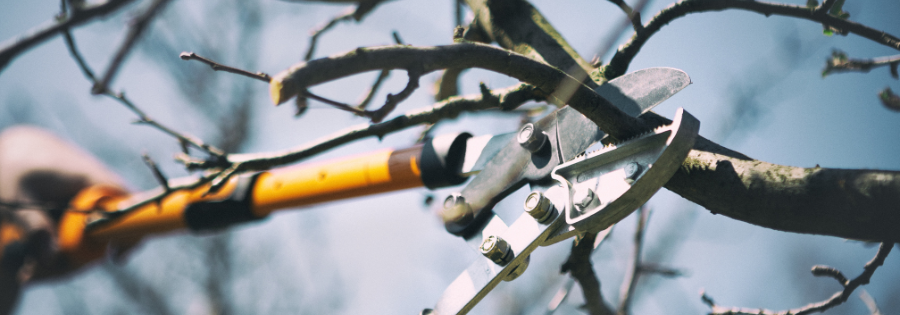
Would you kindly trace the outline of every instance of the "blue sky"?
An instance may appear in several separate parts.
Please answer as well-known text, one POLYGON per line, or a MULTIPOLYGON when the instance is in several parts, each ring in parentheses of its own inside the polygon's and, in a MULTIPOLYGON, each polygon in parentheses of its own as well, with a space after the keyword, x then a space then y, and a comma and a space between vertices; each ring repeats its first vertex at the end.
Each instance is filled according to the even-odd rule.
MULTIPOLYGON (((841 49, 857 59, 893 55, 898 52, 854 35, 826 37, 819 23, 733 10, 689 15, 670 23, 649 41, 631 65, 630 70, 661 66, 684 69, 694 83, 655 110, 669 117, 681 106, 700 119, 702 136, 763 161, 794 166, 900 170, 899 113, 886 110, 875 96, 885 86, 900 89, 885 67, 866 74, 837 74, 822 78, 820 74, 832 49, 841 49)), ((263 223, 229 230, 232 267, 228 291, 244 313, 305 312, 314 313, 413 314, 437 301, 443 289, 476 256, 460 240, 448 235, 423 201, 429 193, 441 198, 455 189, 432 192, 417 189, 278 214, 263 223)), ((684 269, 690 276, 674 279, 647 278, 634 308, 635 314, 703 314, 708 311, 696 293, 702 288, 722 305, 781 310, 823 300, 840 288, 830 279, 812 277, 808 268, 825 263, 855 277, 877 248, 839 238, 778 232, 715 215, 663 189, 651 202, 652 211, 644 260, 684 269)), ((0 126, 20 120, 49 128, 100 156, 137 190, 151 188, 155 183, 139 159, 143 150, 158 158, 167 174, 186 174, 166 158, 178 151, 175 142, 151 128, 129 124, 134 117, 116 102, 94 96, 58 37, 15 59, 0 75, 0 126)), ((451 44, 452 1, 402 0, 381 6, 361 23, 341 24, 321 39, 317 56, 328 56, 361 46, 389 44, 394 29, 411 45, 451 44)), ((208 313, 203 290, 203 262, 197 253, 211 236, 174 235, 150 239, 120 267, 166 293, 168 304, 179 313, 208 313)), ((365 120, 315 104, 303 118, 295 119, 289 106, 273 107, 267 97, 267 85, 248 79, 225 77, 232 84, 246 85, 254 91, 252 131, 245 152, 272 151, 300 145, 365 120)), ((160 63, 149 60, 147 49, 138 49, 129 58, 114 84, 159 120, 203 137, 215 137, 207 127, 211 122, 188 104, 160 63)), ((263 29, 259 38, 257 70, 274 74, 299 61, 307 46, 308 30, 346 9, 342 6, 296 4, 262 0, 263 29)), ((103 267, 95 267, 70 279, 29 287, 18 314, 65 314, 66 298, 85 298, 92 313, 147 313, 118 291, 103 267)), ((556 273, 568 252, 568 243, 537 250, 529 271, 519 280, 501 285, 474 312, 489 315, 514 303, 537 315, 563 278, 556 273)), ((540 1, 532 1, 583 56, 590 59, 598 43, 623 13, 606 1, 540 1)), ((593 258, 608 301, 618 298, 619 283, 629 262, 634 218, 625 219, 593 258)), ((121 39, 128 12, 76 29, 75 35, 90 64, 102 70, 121 39)), ((167 19, 175 10, 198 25, 212 25, 203 38, 227 43, 233 33, 213 31, 217 25, 232 32, 240 28, 214 12, 216 1, 174 1, 150 32, 180 31, 167 19)), ((51 19, 58 9, 58 1, 21 1, 0 12, 0 40, 9 39, 51 19)), ((848 1, 845 7, 853 20, 898 35, 898 1, 848 1)), ((895 282, 900 273, 898 253, 894 253, 865 288, 888 315, 900 311, 895 282)), ((517 128, 517 118, 466 115, 439 126, 438 133, 466 130, 475 134, 506 132, 517 128)), ((368 139, 328 152, 311 160, 325 159, 387 147, 403 147, 412 144, 420 130, 415 128, 377 140, 368 139)), ((352 103, 377 75, 370 73, 313 88, 316 92, 352 103)), ((463 76, 463 93, 476 93, 479 80, 496 89, 517 83, 511 78, 474 69, 463 76)), ((419 90, 398 108, 398 113, 430 105, 433 74, 425 77, 419 90)), ((496 207, 501 216, 517 212, 526 192, 520 191, 496 207)), ((867 310, 855 295, 829 314, 863 313, 867 310)), ((407 76, 395 71, 376 99, 403 88, 407 76)), ((672 2, 651 0, 643 21, 672 2)), ((574 312, 577 296, 560 313, 574 312)), ((208 68, 184 63, 203 72, 208 68)))

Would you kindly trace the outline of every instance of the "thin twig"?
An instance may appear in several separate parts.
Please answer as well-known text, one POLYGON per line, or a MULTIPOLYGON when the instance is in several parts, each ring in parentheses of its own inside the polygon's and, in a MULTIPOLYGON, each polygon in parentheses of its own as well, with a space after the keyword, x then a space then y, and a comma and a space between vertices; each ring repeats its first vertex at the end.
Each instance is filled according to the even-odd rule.
MULTIPOLYGON (((153 120, 133 103, 125 97, 124 93, 115 93, 105 88, 98 93, 112 98, 124 105, 135 114, 139 118, 137 123, 148 124, 174 137, 181 143, 188 143, 197 148, 202 150, 218 159, 224 158, 225 152, 194 137, 174 130, 153 120)), ((63 30, 64 36, 68 48, 70 53, 77 62, 82 71, 95 87, 99 85, 93 72, 84 60, 77 48, 73 38, 68 30, 63 30)))
MULTIPOLYGON (((474 111, 495 108, 514 108, 528 101, 544 100, 541 93, 532 85, 521 84, 511 87, 492 91, 486 95, 482 94, 475 96, 455 97, 436 104, 429 108, 417 110, 381 123, 358 126, 341 131, 336 134, 292 150, 274 153, 229 154, 226 161, 194 160, 185 157, 182 161, 188 169, 206 169, 225 166, 226 169, 213 172, 191 182, 170 187, 172 192, 176 191, 194 189, 211 183, 213 189, 223 186, 230 177, 246 172, 264 170, 296 162, 344 144, 370 136, 382 137, 387 134, 402 130, 412 126, 455 118, 463 111, 474 111)), ((160 191, 124 209, 104 213, 105 217, 90 223, 88 228, 96 228, 134 211, 145 205, 160 201, 170 193, 160 191)))
POLYGON ((268 74, 261 72, 253 73, 245 70, 232 67, 221 64, 204 57, 198 55, 193 52, 183 52, 178 56, 183 60, 196 60, 208 65, 215 71, 223 71, 241 75, 268 83, 272 79, 268 74))
MULTIPOLYGON (((242 154, 229 154, 228 163, 242 163, 247 170, 264 170, 277 166, 293 163, 355 140, 373 136, 381 138, 388 134, 413 126, 429 123, 434 123, 443 119, 452 119, 465 111, 476 111, 494 108, 514 108, 528 101, 543 99, 538 89, 528 84, 520 84, 508 88, 489 91, 490 95, 481 94, 449 98, 430 107, 414 111, 377 124, 365 124, 354 126, 300 147, 281 152, 242 154)), ((189 161, 186 166, 202 169, 216 166, 207 161, 189 161)))
MULTIPOLYGON (((566 279, 565 283, 561 286, 548 305, 545 315, 552 315, 558 308, 568 297, 575 282, 573 276, 566 279)), ((599 247, 607 238, 613 230, 615 225, 613 225, 597 234, 594 239, 592 252, 591 255, 597 251, 599 247)), ((602 300, 602 296, 598 298, 602 300)))
POLYGON ((582 289, 585 300, 584 308, 592 315, 610 315, 616 313, 604 301, 600 287, 600 283, 593 269, 592 264, 590 259, 597 234, 593 233, 586 233, 581 239, 577 239, 573 244, 570 255, 566 262, 561 267, 561 272, 569 272, 574 279, 578 282, 582 289))
POLYGON ((630 306, 639 277, 642 264, 641 259, 641 255, 643 244, 643 239, 651 210, 643 205, 638 211, 637 227, 634 236, 634 247, 631 268, 626 275, 625 279, 622 284, 620 291, 620 303, 617 312, 618 315, 626 315, 630 313, 630 306))
POLYGON ((638 33, 619 49, 605 69, 603 75, 610 80, 625 73, 632 60, 651 36, 657 32, 664 26, 679 18, 691 13, 726 10, 731 9, 740 9, 767 15, 778 15, 789 16, 819 22, 846 32, 853 33, 883 45, 900 50, 900 38, 883 31, 877 30, 864 25, 827 14, 820 14, 804 6, 771 3, 751 0, 682 0, 662 10, 644 26, 644 32, 638 33))
POLYGON ((823 77, 831 73, 854 72, 868 72, 872 69, 885 66, 889 67, 891 74, 894 78, 898 78, 898 74, 897 69, 900 64, 900 55, 888 56, 869 59, 854 59, 848 58, 847 54, 842 51, 834 50, 830 59, 826 60, 826 66, 822 73, 823 77))
POLYGON ((810 304, 801 308, 788 310, 777 312, 762 309, 728 308, 717 306, 713 300, 701 291, 701 300, 711 308, 711 315, 804 315, 818 312, 822 312, 843 303, 848 299, 855 289, 864 284, 868 284, 876 269, 884 263, 885 259, 890 252, 895 243, 885 242, 881 244, 876 256, 866 264, 862 273, 852 280, 848 280, 842 276, 836 276, 835 272, 820 266, 813 267, 813 275, 826 275, 837 279, 844 289, 835 293, 832 297, 827 300, 810 304))
POLYGON ((102 78, 95 86, 95 94, 99 94, 109 86, 121 65, 132 48, 141 36, 154 17, 165 7, 169 0, 155 0, 150 4, 149 8, 131 21, 129 30, 125 39, 110 62, 108 67, 102 78))
POLYGON ((373 123, 381 122, 384 118, 394 110, 399 103, 407 99, 419 86, 419 81, 421 77, 421 71, 414 69, 407 69, 407 73, 409 78, 408 82, 405 88, 396 94, 389 94, 387 95, 385 104, 377 110, 373 111, 366 111, 368 117, 370 117, 373 123))
POLYGON ((637 7, 633 9, 629 6, 622 0, 607 0, 610 2, 617 5, 626 15, 629 22, 630 21, 636 33, 642 32, 643 26, 641 23, 640 14, 643 4, 647 3, 644 1, 639 3, 637 7))
POLYGON ((114 12, 134 0, 108 0, 104 2, 80 8, 71 8, 72 13, 56 17, 50 22, 36 28, 23 35, 17 37, 0 44, 0 71, 4 70, 10 61, 25 51, 49 39, 53 36, 64 31, 92 20, 114 12))
POLYGON ((144 162, 151 170, 154 176, 154 177, 163 188, 165 192, 171 191, 167 177, 161 171, 158 166, 147 153, 143 153, 142 158, 144 162))
MULTIPOLYGON (((381 0, 374 0, 372 1, 365 1, 359 2, 356 8, 352 8, 345 12, 345 13, 335 17, 323 25, 311 32, 310 43, 307 52, 304 56, 304 61, 308 61, 313 58, 319 37, 339 23, 354 20, 358 22, 361 21, 364 16, 370 12, 383 1, 381 0)), ((399 36, 395 34, 395 38, 399 38, 399 36)))
POLYGON ((376 79, 372 86, 367 90, 363 99, 359 103, 356 108, 361 110, 365 110, 370 103, 373 98, 382 84, 390 75, 390 70, 385 69, 379 72, 379 75, 376 79))
POLYGON ((639 14, 644 10, 649 2, 649 0, 640 0, 636 3, 632 12, 636 12, 638 14, 637 19, 626 11, 626 17, 617 25, 615 29, 607 33, 607 35, 595 51, 598 59, 597 62, 592 61, 592 65, 596 67, 600 66, 599 62, 599 58, 605 55, 614 48, 616 43, 621 36, 624 35, 630 25, 636 32, 639 30, 643 30, 643 26, 640 22, 639 14), (638 24, 641 27, 637 27, 638 24))

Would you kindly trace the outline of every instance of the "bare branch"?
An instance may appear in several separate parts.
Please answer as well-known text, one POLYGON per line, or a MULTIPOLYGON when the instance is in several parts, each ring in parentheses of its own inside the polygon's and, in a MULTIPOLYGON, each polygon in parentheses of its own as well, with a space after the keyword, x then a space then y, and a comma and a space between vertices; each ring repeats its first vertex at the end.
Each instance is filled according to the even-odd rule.
POLYGON ((357 109, 364 110, 366 109, 382 84, 390 75, 390 70, 382 70, 379 74, 372 86, 367 90, 363 98, 356 107, 357 109))
POLYGON ((108 0, 104 2, 79 8, 72 8, 71 13, 58 17, 44 25, 38 27, 15 39, 12 39, 0 44, 0 72, 4 69, 10 61, 25 51, 49 39, 56 34, 114 12, 134 0, 108 0))
POLYGON ((169 182, 165 175, 162 172, 157 165, 147 153, 143 153, 142 158, 144 162, 151 170, 154 176, 154 177, 163 188, 166 193, 172 190, 169 186, 169 182))
POLYGON ((641 23, 640 13, 644 3, 646 5, 646 1, 640 1, 634 10, 629 6, 622 0, 607 0, 610 2, 618 6, 626 15, 628 21, 630 21, 636 33, 640 33, 643 29, 643 25, 641 23))
POLYGON ((419 81, 421 74, 419 70, 412 69, 407 71, 409 79, 406 87, 400 92, 396 94, 388 94, 385 104, 377 110, 373 111, 367 111, 368 116, 370 117, 373 123, 381 122, 384 118, 386 116, 395 109, 398 104, 408 98, 419 86, 419 81))
POLYGON ((259 80, 267 83, 272 79, 268 74, 261 72, 253 73, 245 70, 223 65, 204 57, 198 55, 193 52, 183 52, 178 56, 183 60, 196 60, 206 64, 210 66, 213 70, 218 71, 223 71, 241 75, 247 77, 259 80))
MULTIPOLYGON (((844 278, 843 280, 836 278, 844 288, 842 291, 836 292, 830 299, 820 302, 810 304, 801 308, 788 310, 777 312, 762 309, 728 308, 717 306, 713 300, 701 291, 701 300, 711 308, 711 315, 802 315, 823 312, 835 306, 842 304, 848 299, 855 289, 864 284, 868 284, 876 269, 883 264, 885 259, 895 244, 886 242, 881 244, 876 256, 865 265, 864 270, 860 275, 849 281, 844 278)), ((813 268, 813 274, 817 273, 816 268, 821 267, 817 266, 813 268)), ((829 271, 828 274, 834 274, 829 271)))
POLYGON ((895 111, 900 111, 900 96, 896 95, 889 87, 882 90, 879 94, 879 98, 884 106, 889 109, 895 111))
MULTIPOLYGON (((352 8, 346 11, 345 13, 335 17, 323 25, 311 32, 310 43, 304 58, 305 61, 309 61, 313 58, 317 43, 319 37, 339 23, 354 20, 358 22, 362 20, 363 17, 384 1, 385 0, 371 0, 369 1, 359 1, 356 8, 352 8)), ((395 32, 394 36, 399 42, 399 36, 395 32)))
POLYGON ((727 10, 732 9, 740 9, 767 15, 780 15, 794 17, 819 22, 831 27, 858 35, 894 49, 900 50, 900 38, 882 31, 871 28, 864 25, 810 9, 804 6, 769 3, 760 1, 746 0, 682 0, 662 10, 646 24, 643 32, 638 33, 619 49, 610 62, 604 69, 603 74, 608 80, 617 77, 626 72, 631 61, 650 37, 666 25, 676 19, 692 13, 727 10))
POLYGON ((604 301, 600 287, 600 283, 594 272, 590 258, 594 248, 593 247, 597 234, 593 233, 587 233, 581 238, 576 240, 573 244, 570 256, 561 268, 561 272, 569 272, 574 279, 578 282, 582 289, 586 304, 584 307, 590 315, 612 314, 616 314, 604 301))
POLYGON ((620 303, 617 312, 618 315, 626 315, 630 313, 630 306, 638 280, 641 274, 640 269, 642 264, 641 255, 643 244, 643 238, 651 210, 643 205, 638 211, 637 227, 634 236, 634 247, 633 251, 632 264, 630 269, 626 275, 620 290, 620 303))
POLYGON ((869 59, 852 59, 848 58, 847 54, 839 50, 833 50, 831 58, 826 60, 826 66, 821 75, 824 77, 832 73, 855 72, 869 72, 871 69, 886 66, 891 69, 891 74, 894 78, 898 78, 897 68, 900 63, 900 55, 889 56, 869 59))
POLYGON ((331 20, 311 32, 310 42, 306 53, 303 60, 308 61, 313 58, 319 37, 327 31, 332 28, 340 22, 351 21, 353 18, 355 9, 349 9, 344 13, 331 19, 331 20))
MULTIPOLYGON (((177 131, 159 123, 152 119, 133 103, 125 97, 124 93, 115 93, 105 88, 103 90, 95 92, 112 98, 122 104, 138 116, 137 123, 146 124, 150 125, 174 137, 182 144, 187 143, 209 154, 218 159, 224 157, 225 152, 211 145, 209 145, 194 137, 177 131)), ((63 30, 66 43, 70 53, 76 61, 84 74, 92 83, 96 87, 100 86, 93 72, 84 60, 77 48, 74 40, 68 30, 63 30)))
POLYGON ((507 88, 491 91, 491 93, 462 97, 454 97, 431 107, 402 115, 381 123, 351 127, 335 134, 295 149, 273 153, 233 154, 228 155, 226 160, 193 160, 187 157, 182 157, 182 161, 188 169, 226 168, 222 170, 216 171, 188 183, 170 187, 170 192, 161 191, 124 209, 104 213, 105 217, 90 223, 87 228, 97 228, 115 219, 151 203, 158 202, 174 191, 195 189, 207 184, 212 184, 210 191, 222 186, 233 176, 244 172, 264 170, 292 163, 315 155, 349 142, 372 136, 380 137, 413 126, 457 117, 462 111, 474 111, 492 108, 514 108, 528 101, 543 100, 542 95, 534 86, 522 84, 507 88))
POLYGON ((154 0, 144 12, 131 21, 129 30, 125 39, 110 62, 108 67, 102 78, 94 87, 95 94, 101 94, 110 84, 125 58, 157 13, 161 11, 170 0, 154 0))

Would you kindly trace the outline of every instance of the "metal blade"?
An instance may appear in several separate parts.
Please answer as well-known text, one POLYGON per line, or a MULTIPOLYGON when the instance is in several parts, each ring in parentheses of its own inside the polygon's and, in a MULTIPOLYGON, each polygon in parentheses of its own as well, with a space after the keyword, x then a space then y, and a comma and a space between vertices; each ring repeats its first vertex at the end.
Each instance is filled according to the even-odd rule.
MULTIPOLYGON (((660 67, 641 70, 624 75, 598 87, 595 91, 625 113, 634 117, 647 112, 683 89, 691 83, 689 76, 683 71, 673 68, 660 67)), ((496 135, 487 135, 471 138, 467 141, 465 157, 460 174, 464 176, 469 176, 479 173, 490 160, 515 136, 515 132, 496 135)), ((567 161, 570 156, 563 156, 567 161)))

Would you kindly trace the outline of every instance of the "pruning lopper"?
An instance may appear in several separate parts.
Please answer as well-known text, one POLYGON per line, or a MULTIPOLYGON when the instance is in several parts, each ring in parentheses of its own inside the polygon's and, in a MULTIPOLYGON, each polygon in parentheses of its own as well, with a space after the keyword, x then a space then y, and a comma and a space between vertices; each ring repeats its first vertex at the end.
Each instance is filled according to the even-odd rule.
MULTIPOLYGON (((97 186, 85 189, 75 198, 59 224, 59 247, 74 264, 85 264, 103 256, 108 249, 129 248, 146 235, 184 229, 196 231, 214 230, 240 223, 259 220, 278 210, 421 186, 432 189, 462 184, 470 176, 477 174, 461 191, 446 197, 442 214, 447 231, 462 238, 484 256, 477 260, 452 282, 434 308, 424 310, 423 314, 465 314, 502 280, 512 281, 526 270, 531 251, 588 232, 598 232, 621 220, 651 198, 674 173, 690 151, 699 128, 699 121, 682 109, 678 110, 673 122, 632 139, 588 153, 584 152, 605 136, 590 119, 568 106, 564 106, 536 122, 526 124, 516 133, 475 137, 467 133, 439 136, 411 148, 381 151, 329 162, 288 167, 234 177, 221 189, 212 193, 208 184, 192 190, 174 191, 158 202, 147 203, 126 214, 94 224, 99 211, 114 211, 128 207, 143 199, 109 187, 97 186), (509 226, 492 211, 492 206, 528 183, 533 191, 525 200, 524 213, 509 226)), ((625 113, 634 117, 646 112, 690 84, 690 79, 683 71, 670 68, 650 68, 625 75, 600 86, 595 91, 625 113)))

